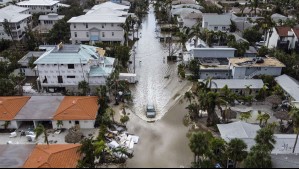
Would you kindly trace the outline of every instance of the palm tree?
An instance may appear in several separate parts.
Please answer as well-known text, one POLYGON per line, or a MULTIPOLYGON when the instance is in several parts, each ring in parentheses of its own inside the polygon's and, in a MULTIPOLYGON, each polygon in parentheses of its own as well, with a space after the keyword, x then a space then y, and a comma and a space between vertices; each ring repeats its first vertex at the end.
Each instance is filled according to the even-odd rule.
POLYGON ((202 37, 201 28, 201 27, 200 23, 199 23, 195 25, 191 28, 190 32, 191 31, 189 38, 195 37, 195 46, 199 45, 198 44, 198 39, 202 37))
POLYGON ((114 119, 115 111, 110 107, 106 109, 106 114, 107 112, 110 116, 114 124, 115 120, 114 119))
POLYGON ((81 141, 81 145, 78 151, 78 153, 80 153, 83 158, 80 160, 78 162, 77 168, 94 168, 96 167, 95 160, 96 155, 95 154, 95 147, 93 143, 93 138, 86 138, 81 141))
POLYGON ((101 140, 99 140, 94 143, 93 144, 94 148, 94 152, 96 156, 100 158, 100 161, 103 161, 104 163, 105 159, 105 150, 107 147, 105 143, 105 141, 101 140))
POLYGON ((191 137, 189 139, 189 146, 191 150, 194 154, 194 163, 200 165, 201 162, 200 157, 200 156, 204 156, 209 150, 209 146, 208 148, 209 142, 209 138, 208 138, 206 133, 202 132, 198 132, 196 133, 192 133, 191 137))
POLYGON ((43 134, 45 138, 44 142, 47 143, 48 146, 49 144, 47 132, 47 129, 41 124, 40 124, 35 128, 34 132, 36 133, 36 139, 35 137, 36 141, 40 135, 41 136, 43 134))
POLYGON ((190 118, 193 120, 198 119, 198 115, 200 108, 198 104, 196 103, 192 103, 185 108, 188 109, 189 111, 190 118))
POLYGON ((240 139, 235 138, 235 139, 230 140, 229 144, 228 142, 227 154, 228 152, 228 157, 233 160, 235 169, 237 167, 237 163, 244 160, 245 159, 247 155, 247 150, 246 152, 247 146, 245 142, 244 144, 244 141, 240 139))
POLYGON ((296 137, 293 149, 293 154, 295 151, 298 139, 299 133, 299 109, 295 107, 292 107, 291 111, 289 112, 290 116, 293 120, 294 130, 296 134, 296 137))
POLYGON ((188 102, 189 100, 190 105, 192 103, 192 99, 194 99, 194 97, 192 93, 192 92, 189 91, 185 93, 184 96, 184 100, 185 98, 188 102))
POLYGON ((247 95, 251 95, 252 93, 252 91, 251 86, 253 85, 244 85, 246 86, 247 94, 247 95))
POLYGON ((276 143, 276 140, 274 138, 274 133, 273 129, 269 127, 267 127, 260 129, 257 133, 257 134, 255 138, 256 143, 261 145, 266 146, 266 147, 270 153, 274 148, 274 144, 276 143))
POLYGON ((126 125, 126 124, 129 120, 129 116, 125 115, 123 116, 122 116, 120 120, 122 124, 126 125))
POLYGON ((220 97, 219 93, 212 92, 208 92, 207 95, 207 102, 206 109, 208 114, 207 123, 208 126, 213 126, 219 123, 219 119, 218 116, 215 111, 216 107, 218 107, 222 112, 221 105, 227 103, 220 97))
POLYGON ((57 126, 57 128, 61 128, 63 125, 63 121, 59 120, 58 120, 56 124, 57 126))
POLYGON ((241 113, 240 118, 241 122, 242 121, 248 122, 246 121, 252 117, 252 116, 251 112, 243 112, 245 113, 241 113))

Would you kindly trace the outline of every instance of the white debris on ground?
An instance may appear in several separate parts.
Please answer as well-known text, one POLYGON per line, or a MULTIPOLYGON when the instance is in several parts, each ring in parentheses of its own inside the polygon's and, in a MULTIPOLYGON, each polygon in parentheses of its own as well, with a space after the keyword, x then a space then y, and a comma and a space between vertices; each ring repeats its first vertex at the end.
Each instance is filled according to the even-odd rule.
POLYGON ((133 155, 134 149, 134 144, 137 144, 139 141, 139 136, 133 135, 125 131, 124 127, 121 127, 117 125, 113 125, 113 128, 114 126, 115 130, 109 130, 108 128, 108 134, 106 134, 107 137, 112 135, 114 136, 113 139, 108 139, 109 141, 107 145, 109 148, 113 150, 113 149, 124 148, 127 152, 127 154, 122 153, 121 151, 117 152, 114 152, 113 155, 118 158, 125 158, 125 159, 129 158, 128 155, 133 155))
POLYGON ((31 85, 29 83, 25 83, 25 84, 26 85, 22 86, 24 94, 25 93, 33 94, 37 93, 37 91, 33 89, 31 85))

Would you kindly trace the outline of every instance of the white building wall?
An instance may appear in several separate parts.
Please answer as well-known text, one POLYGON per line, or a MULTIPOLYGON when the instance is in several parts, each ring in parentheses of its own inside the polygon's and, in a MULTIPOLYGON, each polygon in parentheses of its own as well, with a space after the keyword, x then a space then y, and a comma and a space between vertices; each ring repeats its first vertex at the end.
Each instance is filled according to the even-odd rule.
MULTIPOLYGON (((95 120, 80 120, 79 122, 80 128, 85 129, 92 129, 94 128, 95 120)), ((68 129, 75 126, 75 120, 72 120, 68 121, 61 121, 63 122, 63 126, 60 127, 62 128, 68 129)), ((52 121, 53 128, 57 128, 57 121, 55 120, 52 121)))
POLYGON ((53 13, 57 13, 58 11, 58 4, 58 3, 51 6, 44 6, 28 5, 30 6, 26 5, 17 5, 19 6, 29 8, 29 12, 30 10, 29 14, 40 13, 46 14, 53 13))
POLYGON ((273 28, 273 32, 269 40, 269 32, 267 35, 267 40, 265 46, 266 44, 268 48, 273 49, 271 48, 276 48, 277 44, 278 39, 279 41, 279 36, 275 28, 273 28))
POLYGON ((40 20, 40 28, 41 30, 46 32, 52 29, 53 27, 59 20, 56 21, 54 20, 49 21, 51 20, 40 20))
POLYGON ((75 44, 76 42, 79 43, 83 41, 90 41, 92 35, 93 36, 98 36, 100 41, 111 41, 124 42, 124 31, 122 27, 121 27, 119 23, 92 23, 94 24, 89 23, 85 24, 86 23, 75 23, 77 24, 72 23, 71 25, 70 23, 71 35, 72 43, 75 44))
POLYGON ((230 77, 230 72, 229 70, 227 71, 218 71, 204 72, 200 72, 200 79, 206 79, 210 78, 217 79, 229 79, 230 77))
MULTIPOLYGON (((28 28, 30 23, 28 23, 28 20, 31 18, 27 18, 17 23, 11 23, 12 34, 14 39, 15 40, 19 41, 20 40, 24 37, 22 35, 26 30, 26 28, 28 28)), ((4 39, 11 40, 11 36, 6 34, 4 30, 4 28, 3 23, 0 23, 0 39, 4 39)))
MULTIPOLYGON (((10 121, 10 126, 9 124, 8 129, 17 129, 18 128, 17 123, 15 120, 11 120, 13 121, 10 121)), ((5 121, 0 121, 0 129, 4 129, 4 126, 3 126, 5 123, 5 121)))
POLYGON ((215 32, 219 31, 226 32, 230 29, 230 25, 209 25, 208 24, 207 29, 211 31, 217 31, 215 32))
POLYGON ((24 73, 25 76, 38 76, 38 73, 34 70, 30 68, 20 68, 20 73, 24 73))
MULTIPOLYGON (((264 75, 277 76, 281 75, 282 69, 281 67, 261 67, 257 72, 253 71, 250 71, 256 75, 264 75)), ((232 70, 232 75, 234 79, 243 79, 247 77, 245 76, 250 76, 251 74, 252 73, 247 73, 247 70, 251 70, 246 68, 248 67, 233 67, 232 70)))
POLYGON ((68 65, 67 64, 51 65, 47 64, 49 65, 37 65, 37 67, 42 87, 53 86, 61 86, 78 85, 78 83, 84 80, 88 81, 87 80, 87 76, 86 73, 88 72, 89 68, 90 67, 86 64, 82 64, 82 68, 80 64, 76 64, 74 65, 74 69, 68 69, 68 65), (58 83, 58 78, 56 78, 60 75, 61 77, 62 75, 63 83, 58 83), (45 78, 46 75, 48 82, 49 83, 42 83, 45 78), (69 78, 66 76, 75 76, 75 78, 69 78))

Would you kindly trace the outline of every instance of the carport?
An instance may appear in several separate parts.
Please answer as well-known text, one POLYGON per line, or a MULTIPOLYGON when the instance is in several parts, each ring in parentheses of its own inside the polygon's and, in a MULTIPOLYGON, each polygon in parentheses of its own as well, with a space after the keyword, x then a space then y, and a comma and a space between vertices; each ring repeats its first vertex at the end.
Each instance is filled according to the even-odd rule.
POLYGON ((27 103, 20 111, 15 118, 16 119, 18 128, 22 127, 23 128, 27 128, 28 127, 24 125, 28 125, 33 124, 32 128, 33 127, 36 128, 40 123, 44 125, 46 128, 51 129, 53 128, 52 123, 52 119, 56 111, 64 97, 65 96, 32 96, 30 100, 27 103))

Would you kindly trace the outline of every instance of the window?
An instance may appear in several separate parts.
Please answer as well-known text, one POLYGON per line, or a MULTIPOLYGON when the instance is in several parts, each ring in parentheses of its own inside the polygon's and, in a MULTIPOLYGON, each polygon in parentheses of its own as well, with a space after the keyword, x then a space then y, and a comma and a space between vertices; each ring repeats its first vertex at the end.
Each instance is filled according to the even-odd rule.
POLYGON ((58 80, 58 83, 63 83, 63 81, 62 76, 57 76, 58 80))
POLYGON ((75 121, 75 125, 79 125, 79 121, 75 121))
POLYGON ((102 24, 102 28, 104 28, 104 24, 102 24))
POLYGON ((72 121, 69 121, 69 124, 72 124, 72 121))
POLYGON ((76 24, 74 24, 74 29, 76 29, 76 24))
POLYGON ((67 76, 67 78, 75 78, 75 76, 67 76))
POLYGON ((226 27, 222 27, 222 31, 226 31, 226 27))
POLYGON ((105 37, 105 32, 102 32, 102 37, 105 37))
POLYGON ((88 28, 88 24, 85 24, 86 28, 88 28))
POLYGON ((74 69, 74 64, 68 64, 68 69, 74 69))
POLYGON ((114 24, 112 22, 111 27, 114 27, 114 24))
POLYGON ((77 32, 74 32, 75 37, 77 37, 77 32))
POLYGON ((112 32, 112 36, 114 36, 114 32, 112 32))
POLYGON ((89 37, 89 32, 86 32, 86 37, 89 37))
POLYGON ((216 25, 214 28, 214 31, 218 31, 218 27, 216 25))

